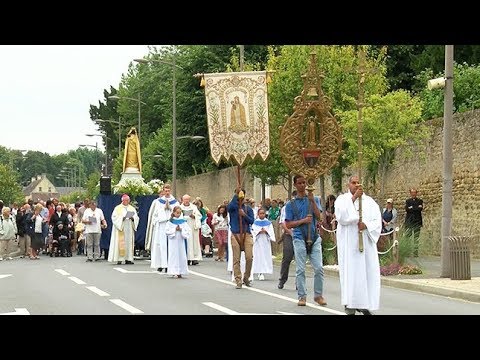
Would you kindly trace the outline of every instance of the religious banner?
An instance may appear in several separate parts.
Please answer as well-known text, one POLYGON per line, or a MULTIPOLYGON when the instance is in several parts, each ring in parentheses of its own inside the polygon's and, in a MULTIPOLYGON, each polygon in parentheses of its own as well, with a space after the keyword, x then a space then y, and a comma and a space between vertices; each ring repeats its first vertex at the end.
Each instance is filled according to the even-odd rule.
POLYGON ((269 154, 269 125, 266 74, 265 70, 257 72, 239 72, 204 74, 206 103, 211 156, 218 165, 222 158, 226 160, 234 159, 241 167, 249 155, 252 159, 259 155, 264 161, 269 154))

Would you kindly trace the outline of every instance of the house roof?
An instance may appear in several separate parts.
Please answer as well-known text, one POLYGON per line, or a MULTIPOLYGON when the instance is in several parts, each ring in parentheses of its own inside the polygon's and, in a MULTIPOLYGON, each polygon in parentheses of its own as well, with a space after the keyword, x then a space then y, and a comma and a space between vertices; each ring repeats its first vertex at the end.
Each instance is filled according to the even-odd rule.
POLYGON ((59 198, 59 193, 39 192, 35 193, 31 193, 31 197, 33 201, 36 201, 41 200, 45 201, 49 200, 53 198, 59 198))
POLYGON ((43 179, 39 179, 31 182, 30 184, 23 188, 23 193, 25 196, 29 196, 36 187, 41 181, 43 179))

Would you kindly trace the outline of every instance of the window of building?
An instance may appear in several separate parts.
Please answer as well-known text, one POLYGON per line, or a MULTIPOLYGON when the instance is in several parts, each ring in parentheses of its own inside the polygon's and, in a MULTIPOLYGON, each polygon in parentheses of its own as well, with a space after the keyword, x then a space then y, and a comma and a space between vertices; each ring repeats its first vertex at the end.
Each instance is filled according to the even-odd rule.
POLYGON ((42 187, 39 187, 39 192, 42 192, 42 187))
POLYGON ((51 189, 51 187, 49 187, 48 190, 48 192, 52 192, 51 189))

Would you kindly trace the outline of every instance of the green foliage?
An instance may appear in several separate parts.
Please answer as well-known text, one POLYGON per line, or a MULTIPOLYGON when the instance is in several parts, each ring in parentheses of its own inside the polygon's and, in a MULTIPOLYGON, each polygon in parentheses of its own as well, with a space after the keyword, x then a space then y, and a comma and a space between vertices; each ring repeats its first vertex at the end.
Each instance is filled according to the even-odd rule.
POLYGON ((322 238, 322 254, 323 264, 326 265, 334 265, 338 264, 337 255, 337 249, 333 247, 335 247, 335 243, 333 240, 332 236, 329 234, 323 237, 322 238))
POLYGON ((414 242, 412 237, 407 235, 407 234, 404 229, 400 231, 399 232, 397 238, 399 244, 398 249, 399 253, 398 260, 399 264, 403 265, 406 261, 406 259, 412 256, 414 251, 414 242))
MULTIPOLYGON (((480 108, 480 93, 478 90, 480 87, 480 65, 469 65, 465 63, 463 64, 454 64, 454 79, 453 84, 454 88, 453 109, 454 113, 477 109, 480 108)), ((424 109, 421 117, 427 120, 443 116, 444 96, 444 92, 442 89, 430 90, 426 87, 427 80, 444 76, 444 72, 435 73, 428 68, 417 76, 417 80, 423 84, 423 89, 418 93, 424 104, 424 109)))
MULTIPOLYGON (((293 112, 294 98, 299 96, 303 88, 302 76, 307 70, 312 46, 283 46, 277 55, 278 49, 270 48, 267 68, 276 71, 272 82, 269 86, 271 154, 265 163, 256 162, 247 168, 256 176, 264 177, 268 184, 278 183, 284 177, 288 176, 288 170, 283 163, 279 151, 279 128, 293 112)), ((349 122, 348 114, 356 114, 356 98, 358 94, 358 82, 356 49, 352 46, 313 46, 317 54, 317 65, 319 70, 324 73, 322 88, 324 92, 332 101, 332 114, 337 114, 337 121, 344 122, 342 117, 345 113, 349 122)), ((385 75, 386 69, 383 63, 367 58, 367 69, 371 69, 375 66, 377 70, 366 78, 365 93, 380 96, 386 93, 387 85, 385 75)), ((341 178, 342 168, 353 162, 351 143, 356 143, 356 134, 349 133, 350 138, 346 138, 346 148, 350 153, 343 158, 339 159, 340 166, 334 170, 336 180, 341 178)), ((334 186, 340 190, 342 184, 338 183, 334 186)))
MULTIPOLYGON (((123 171, 123 164, 124 150, 122 150, 121 154, 116 158, 115 158, 113 162, 112 177, 112 185, 117 183, 120 181, 121 175, 123 171)), ((143 153, 142 155, 142 163, 144 163, 143 153)), ((144 169, 142 167, 142 173, 144 169)))
MULTIPOLYGON (((444 71, 445 61, 444 57, 445 45, 387 45, 387 57, 386 61, 388 82, 391 90, 397 90, 401 89, 418 92, 425 87, 425 82, 416 80, 416 76, 427 69, 431 69, 435 73, 439 73, 444 71)), ((480 64, 480 45, 455 45, 454 52, 454 59, 456 63, 467 63, 473 65, 480 64)), ((372 53, 377 52, 380 46, 372 46, 372 53)))
MULTIPOLYGON (((410 142, 419 143, 428 133, 427 127, 421 124, 421 116, 422 106, 420 101, 405 91, 401 90, 383 95, 373 94, 367 97, 368 106, 363 109, 363 162, 370 171, 370 179, 374 182, 382 156, 387 156, 392 161, 391 153, 397 148, 410 142)), ((339 112, 339 116, 342 120, 344 138, 348 145, 343 155, 349 164, 354 164, 357 158, 358 148, 357 134, 358 110, 349 110, 343 112, 339 112)))
POLYGON ((18 181, 17 177, 17 173, 14 172, 11 167, 4 164, 0 162, 0 199, 4 201, 5 206, 8 206, 14 202, 21 203, 25 200, 25 196, 23 194, 22 189, 18 181))
POLYGON ((78 202, 83 201, 87 196, 87 192, 83 191, 77 191, 61 196, 59 200, 61 202, 67 203, 70 204, 74 204, 78 202))
POLYGON ((98 196, 100 192, 100 184, 99 182, 101 175, 99 172, 93 172, 88 178, 86 184, 86 190, 87 188, 86 196, 91 199, 96 199, 98 196))

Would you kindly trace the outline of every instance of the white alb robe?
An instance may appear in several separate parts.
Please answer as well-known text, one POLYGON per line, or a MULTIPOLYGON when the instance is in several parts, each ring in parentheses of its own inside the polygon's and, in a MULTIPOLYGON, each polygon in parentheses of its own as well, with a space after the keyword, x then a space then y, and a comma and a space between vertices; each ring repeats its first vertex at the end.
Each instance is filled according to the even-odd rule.
POLYGON ((162 268, 167 268, 168 260, 168 243, 165 231, 166 224, 170 218, 173 207, 179 205, 178 201, 173 197, 166 197, 164 196, 154 200, 151 205, 148 216, 145 249, 151 251, 151 260, 150 267, 155 269, 162 268))
POLYGON ((138 226, 139 218, 136 210, 132 205, 124 206, 123 204, 119 204, 114 209, 112 213, 112 221, 113 225, 110 242, 108 258, 108 262, 129 261, 133 261, 135 238, 135 232, 138 226), (130 219, 123 220, 128 211, 133 212, 133 221, 130 219))
POLYGON ((253 244, 253 258, 252 273, 257 274, 273 274, 273 263, 272 256, 271 241, 276 241, 273 225, 268 219, 256 219, 252 225, 251 230, 254 243, 253 244), (263 228, 268 233, 259 233, 263 228))
POLYGON ((186 221, 182 218, 174 218, 167 222, 165 228, 165 232, 167 236, 169 244, 168 247, 168 267, 167 274, 172 275, 184 275, 188 274, 187 252, 186 249, 187 239, 189 239, 191 235, 191 231, 186 221), (178 224, 181 230, 179 231, 175 230, 178 224))
POLYGON ((188 207, 182 204, 180 206, 184 214, 184 218, 187 222, 190 227, 191 231, 191 235, 187 241, 187 249, 188 247, 187 255, 188 261, 198 261, 202 260, 202 251, 200 243, 199 230, 201 227, 201 218, 202 216, 196 205, 190 203, 188 207), (185 212, 190 212, 194 215, 194 219, 189 216, 190 215, 185 215, 185 212))
POLYGON ((379 206, 372 198, 364 194, 362 198, 362 220, 367 228, 362 232, 363 238, 364 251, 360 253, 358 242, 358 223, 359 219, 358 206, 358 199, 353 203, 352 193, 348 192, 339 196, 335 202, 335 215, 337 222, 337 248, 341 294, 341 304, 353 309, 359 309, 378 310, 380 301, 380 269, 377 248, 377 242, 381 233, 382 218, 379 206))

